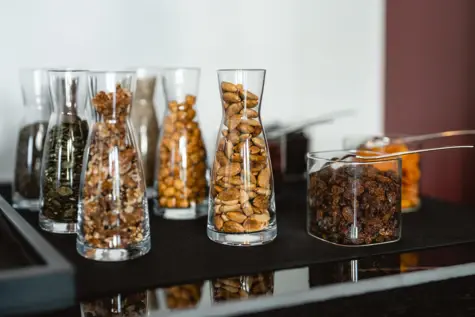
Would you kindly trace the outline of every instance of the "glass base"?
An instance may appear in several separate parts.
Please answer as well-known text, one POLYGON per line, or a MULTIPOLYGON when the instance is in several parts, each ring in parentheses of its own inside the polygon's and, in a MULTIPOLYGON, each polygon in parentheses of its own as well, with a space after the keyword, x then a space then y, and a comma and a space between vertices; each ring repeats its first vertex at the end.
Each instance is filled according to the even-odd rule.
POLYGON ((139 243, 131 245, 126 248, 108 249, 110 248, 95 248, 87 245, 80 240, 76 240, 76 248, 78 253, 85 258, 94 260, 98 261, 111 262, 118 262, 122 261, 131 260, 142 256, 146 254, 150 251, 151 247, 151 243, 150 236, 139 243))
POLYGON ((276 238, 277 234, 277 226, 273 225, 264 230, 256 232, 242 233, 229 233, 213 230, 215 229, 208 225, 207 232, 208 238, 213 241, 217 243, 232 246, 254 246, 266 244, 272 242, 276 238))
POLYGON ((146 190, 147 199, 152 199, 157 197, 158 196, 157 191, 154 187, 148 187, 146 190))
POLYGON ((320 237, 309 231, 306 232, 310 235, 310 236, 319 240, 336 246, 353 248, 356 247, 366 247, 379 245, 392 243, 397 242, 401 239, 401 235, 399 235, 396 239, 388 241, 379 242, 367 244, 345 244, 333 242, 320 237))
POLYGON ((76 233, 76 225, 78 225, 74 222, 70 222, 66 223, 62 222, 57 222, 46 217, 42 214, 40 212, 39 217, 39 224, 40 228, 46 231, 53 233, 68 234, 72 234, 76 233))
POLYGON ((39 199, 26 199, 16 194, 12 196, 12 204, 13 208, 17 209, 21 209, 33 211, 39 211, 39 199))
POLYGON ((175 220, 190 220, 199 218, 204 216, 208 213, 201 210, 202 208, 191 207, 189 208, 159 208, 155 210, 155 214, 160 216, 166 219, 175 220))

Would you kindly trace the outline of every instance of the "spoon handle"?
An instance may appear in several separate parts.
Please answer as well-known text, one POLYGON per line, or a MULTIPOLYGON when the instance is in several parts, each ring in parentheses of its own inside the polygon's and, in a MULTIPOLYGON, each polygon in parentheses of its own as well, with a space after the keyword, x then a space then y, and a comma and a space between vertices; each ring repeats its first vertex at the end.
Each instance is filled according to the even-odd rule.
POLYGON ((394 141, 398 142, 407 143, 412 142, 423 141, 437 138, 454 136, 467 135, 475 134, 475 130, 452 130, 454 131, 449 131, 433 133, 420 135, 410 136, 398 138, 394 141))
POLYGON ((431 148, 415 150, 399 152, 387 154, 383 154, 378 156, 365 156, 355 155, 357 159, 362 159, 373 160, 389 158, 395 157, 412 154, 426 152, 455 149, 468 148, 472 148, 475 146, 471 145, 465 145, 463 146, 450 146, 434 148, 431 148))

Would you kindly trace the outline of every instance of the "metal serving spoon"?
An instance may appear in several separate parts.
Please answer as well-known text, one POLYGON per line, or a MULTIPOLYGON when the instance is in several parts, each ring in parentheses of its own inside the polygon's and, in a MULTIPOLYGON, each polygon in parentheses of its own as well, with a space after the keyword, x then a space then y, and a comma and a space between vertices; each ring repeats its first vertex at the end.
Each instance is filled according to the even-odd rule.
POLYGON ((332 158, 331 161, 324 164, 323 168, 330 166, 336 163, 345 162, 344 160, 348 158, 354 158, 366 160, 379 160, 406 155, 419 153, 426 152, 455 149, 468 148, 473 148, 473 145, 464 145, 462 146, 452 146, 433 148, 421 149, 408 151, 377 155, 378 156, 362 156, 355 153, 350 153, 340 158, 336 157, 332 158))
POLYGON ((380 136, 374 137, 370 140, 369 140, 364 143, 364 147, 368 149, 387 146, 392 143, 408 143, 433 139, 446 137, 475 134, 475 130, 455 130, 453 131, 449 131, 418 135, 402 137, 392 139, 388 137, 384 136, 380 136))
POLYGON ((359 159, 363 159, 374 160, 390 158, 395 157, 412 154, 427 152, 445 150, 455 149, 468 148, 472 148, 475 146, 471 145, 464 145, 462 146, 450 146, 434 148, 430 148, 414 150, 398 152, 386 154, 382 154, 377 156, 362 156, 355 154, 349 154, 359 159))

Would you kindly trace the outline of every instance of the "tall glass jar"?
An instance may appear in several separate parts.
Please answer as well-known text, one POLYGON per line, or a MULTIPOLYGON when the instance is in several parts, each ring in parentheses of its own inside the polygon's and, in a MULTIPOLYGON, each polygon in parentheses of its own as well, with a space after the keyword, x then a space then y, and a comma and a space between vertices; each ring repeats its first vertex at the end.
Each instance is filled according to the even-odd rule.
POLYGON ((22 69, 19 74, 24 107, 24 111, 18 135, 15 164, 14 177, 12 188, 12 200, 14 208, 35 210, 39 209, 41 166, 43 154, 43 147, 52 106, 47 70, 41 69, 22 69))
POLYGON ((212 168, 209 213, 207 231, 208 237, 213 241, 224 244, 241 246, 265 244, 271 241, 277 236, 277 226, 276 222, 274 188, 272 169, 268 146, 260 115, 265 76, 265 70, 218 70, 218 77, 223 109, 222 123, 219 130, 214 163, 212 168))
POLYGON ((310 235, 323 241, 342 246, 365 246, 399 241, 401 234, 401 171, 402 161, 400 157, 375 160, 357 158, 355 154, 359 156, 376 156, 380 153, 364 150, 314 152, 307 154, 307 174, 308 182, 307 205, 307 230, 310 235))
POLYGON ((49 70, 50 88, 54 109, 49 121, 43 156, 41 179, 40 204, 39 225, 44 230, 56 233, 76 233, 77 208, 80 186, 80 179, 84 150, 86 145, 88 130, 87 119, 85 113, 85 107, 87 95, 87 72, 78 70, 49 70))
POLYGON ((81 178, 77 242, 77 251, 84 257, 100 261, 120 261, 132 259, 147 254, 151 247, 148 209, 145 180, 141 158, 129 117, 135 81, 133 72, 89 72, 89 87, 92 118, 91 128, 85 153, 83 172, 81 178))
POLYGON ((144 170, 147 189, 147 198, 156 197, 156 192, 153 187, 154 187, 156 152, 158 142, 159 130, 159 126, 154 103, 154 96, 157 84, 163 84, 158 76, 158 69, 152 68, 138 68, 136 71, 137 78, 136 91, 133 100, 133 104, 130 117, 132 125, 135 131, 138 145, 144 166, 144 170))
POLYGON ((199 83, 200 69, 196 68, 189 68, 185 69, 173 69, 163 70, 165 93, 168 105, 165 112, 163 124, 161 128, 157 167, 156 183, 158 194, 156 213, 168 219, 191 219, 206 215, 207 210, 206 206, 207 190, 207 171, 206 152, 195 106, 199 83))

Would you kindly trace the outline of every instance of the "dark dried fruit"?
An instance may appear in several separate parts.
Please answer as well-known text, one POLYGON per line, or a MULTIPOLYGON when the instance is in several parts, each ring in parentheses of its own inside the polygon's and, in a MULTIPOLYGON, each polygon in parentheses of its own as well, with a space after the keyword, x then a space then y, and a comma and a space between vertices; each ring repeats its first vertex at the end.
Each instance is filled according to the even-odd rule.
POLYGON ((346 245, 357 245, 381 243, 398 240, 400 236, 401 181, 396 172, 390 170, 384 171, 369 165, 347 165, 335 169, 330 165, 324 167, 320 170, 309 175, 308 201, 309 222, 308 227, 309 233, 330 242, 346 245))

